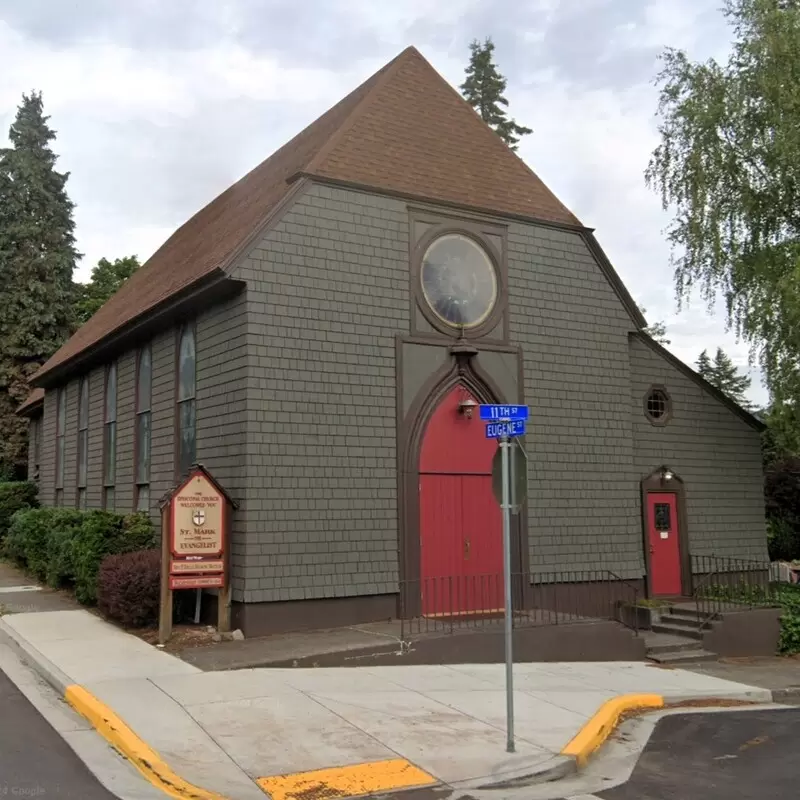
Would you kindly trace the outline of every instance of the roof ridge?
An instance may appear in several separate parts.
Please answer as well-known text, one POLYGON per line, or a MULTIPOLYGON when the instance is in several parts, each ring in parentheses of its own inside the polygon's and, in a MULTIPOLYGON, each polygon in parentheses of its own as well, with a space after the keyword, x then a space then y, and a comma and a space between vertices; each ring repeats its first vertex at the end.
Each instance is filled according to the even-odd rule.
MULTIPOLYGON (((528 173, 538 181, 542 182, 542 180, 516 151, 511 148, 494 128, 485 121, 477 111, 449 81, 444 78, 422 54, 417 51, 418 56, 431 70, 437 77, 458 100, 470 110, 494 135, 499 142, 506 149, 520 162, 528 173)), ((573 211, 566 206, 554 193, 553 198, 567 211, 574 217, 576 222, 580 227, 584 227, 577 218, 573 211)))
POLYGON ((317 151, 313 156, 296 174, 312 173, 318 169, 333 149, 337 146, 344 135, 364 113, 376 95, 376 90, 382 87, 395 72, 403 57, 415 53, 421 56, 413 46, 409 46, 402 51, 379 71, 372 76, 376 80, 335 131, 317 151))

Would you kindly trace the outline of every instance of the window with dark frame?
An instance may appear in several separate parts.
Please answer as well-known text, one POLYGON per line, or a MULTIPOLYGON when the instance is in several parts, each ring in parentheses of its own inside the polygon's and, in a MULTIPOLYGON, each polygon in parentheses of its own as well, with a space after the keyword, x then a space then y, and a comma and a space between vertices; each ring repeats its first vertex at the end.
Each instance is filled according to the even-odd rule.
POLYGON ((38 483, 40 475, 40 459, 41 449, 42 427, 42 417, 34 417, 31 422, 31 436, 33 452, 33 471, 32 480, 38 483))
POLYGON ((196 353, 194 324, 188 324, 182 329, 179 342, 178 361, 177 418, 178 416, 177 469, 179 478, 186 476, 196 460, 196 406, 195 402, 196 382, 196 353))
POLYGON ((88 446, 89 408, 89 382, 88 377, 83 377, 80 382, 79 389, 78 418, 78 453, 77 486, 77 508, 85 510, 87 507, 88 446))
POLYGON ((670 397, 666 390, 662 387, 651 387, 645 397, 644 408, 645 414, 652 423, 658 425, 666 424, 670 417, 672 410, 670 397))
POLYGON ((654 525, 657 531, 671 531, 671 512, 670 505, 666 503, 654 503, 654 525))
POLYGON ((59 388, 57 392, 56 448, 55 506, 63 506, 63 495, 65 464, 65 439, 66 417, 66 392, 65 388, 59 388))
POLYGON ((138 352, 137 367, 136 424, 135 456, 136 460, 135 467, 135 507, 137 511, 150 512, 150 486, 151 434, 152 374, 152 353, 150 345, 146 345, 138 352))
POLYGON ((117 384, 117 368, 116 363, 112 363, 106 370, 105 389, 104 432, 103 507, 108 510, 114 510, 115 504, 116 460, 116 447, 117 384))

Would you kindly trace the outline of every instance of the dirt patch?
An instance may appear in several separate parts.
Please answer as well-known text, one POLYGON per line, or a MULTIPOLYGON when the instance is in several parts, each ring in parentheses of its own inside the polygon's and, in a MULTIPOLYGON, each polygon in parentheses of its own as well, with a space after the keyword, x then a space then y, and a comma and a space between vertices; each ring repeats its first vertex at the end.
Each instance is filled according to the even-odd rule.
POLYGON ((698 698, 671 703, 667 703, 662 707, 657 709, 644 707, 640 708, 629 709, 621 713, 619 720, 619 724, 629 719, 636 718, 652 712, 659 711, 672 710, 684 708, 732 708, 759 705, 757 702, 743 700, 720 698, 698 698))
MULTIPOLYGON (((162 649, 168 652, 177 653, 183 650, 213 644, 214 629, 209 630, 207 625, 179 624, 173 626, 172 636, 162 649)), ((151 645, 158 645, 158 628, 146 628, 144 629, 130 629, 125 632, 136 636, 151 645)))

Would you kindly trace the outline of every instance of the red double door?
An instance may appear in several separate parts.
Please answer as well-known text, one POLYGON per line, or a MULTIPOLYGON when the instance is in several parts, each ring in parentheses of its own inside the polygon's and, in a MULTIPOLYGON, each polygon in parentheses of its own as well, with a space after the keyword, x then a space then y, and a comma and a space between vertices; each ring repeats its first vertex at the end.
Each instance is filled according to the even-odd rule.
POLYGON ((427 616, 445 616, 459 614, 495 613, 503 609, 503 564, 501 511, 492 491, 491 467, 497 444, 485 438, 485 424, 480 421, 477 412, 470 418, 459 412, 460 403, 467 398, 477 402, 463 387, 456 387, 441 402, 427 425, 421 446, 419 479, 421 596, 423 614, 427 616))

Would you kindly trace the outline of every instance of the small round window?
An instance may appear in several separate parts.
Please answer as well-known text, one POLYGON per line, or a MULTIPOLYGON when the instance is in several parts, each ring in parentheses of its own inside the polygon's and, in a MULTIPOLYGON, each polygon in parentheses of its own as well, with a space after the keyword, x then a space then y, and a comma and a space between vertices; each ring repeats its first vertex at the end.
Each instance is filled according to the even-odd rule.
POLYGON ((646 415, 651 423, 658 425, 666 424, 670 417, 672 409, 670 397, 663 387, 651 387, 645 396, 644 409, 646 415))
POLYGON ((426 251, 421 264, 421 288, 425 301, 436 316, 449 325, 468 328, 476 327, 487 319, 495 306, 498 290, 496 273, 488 254, 471 238, 458 234, 446 234, 435 240, 426 251))

